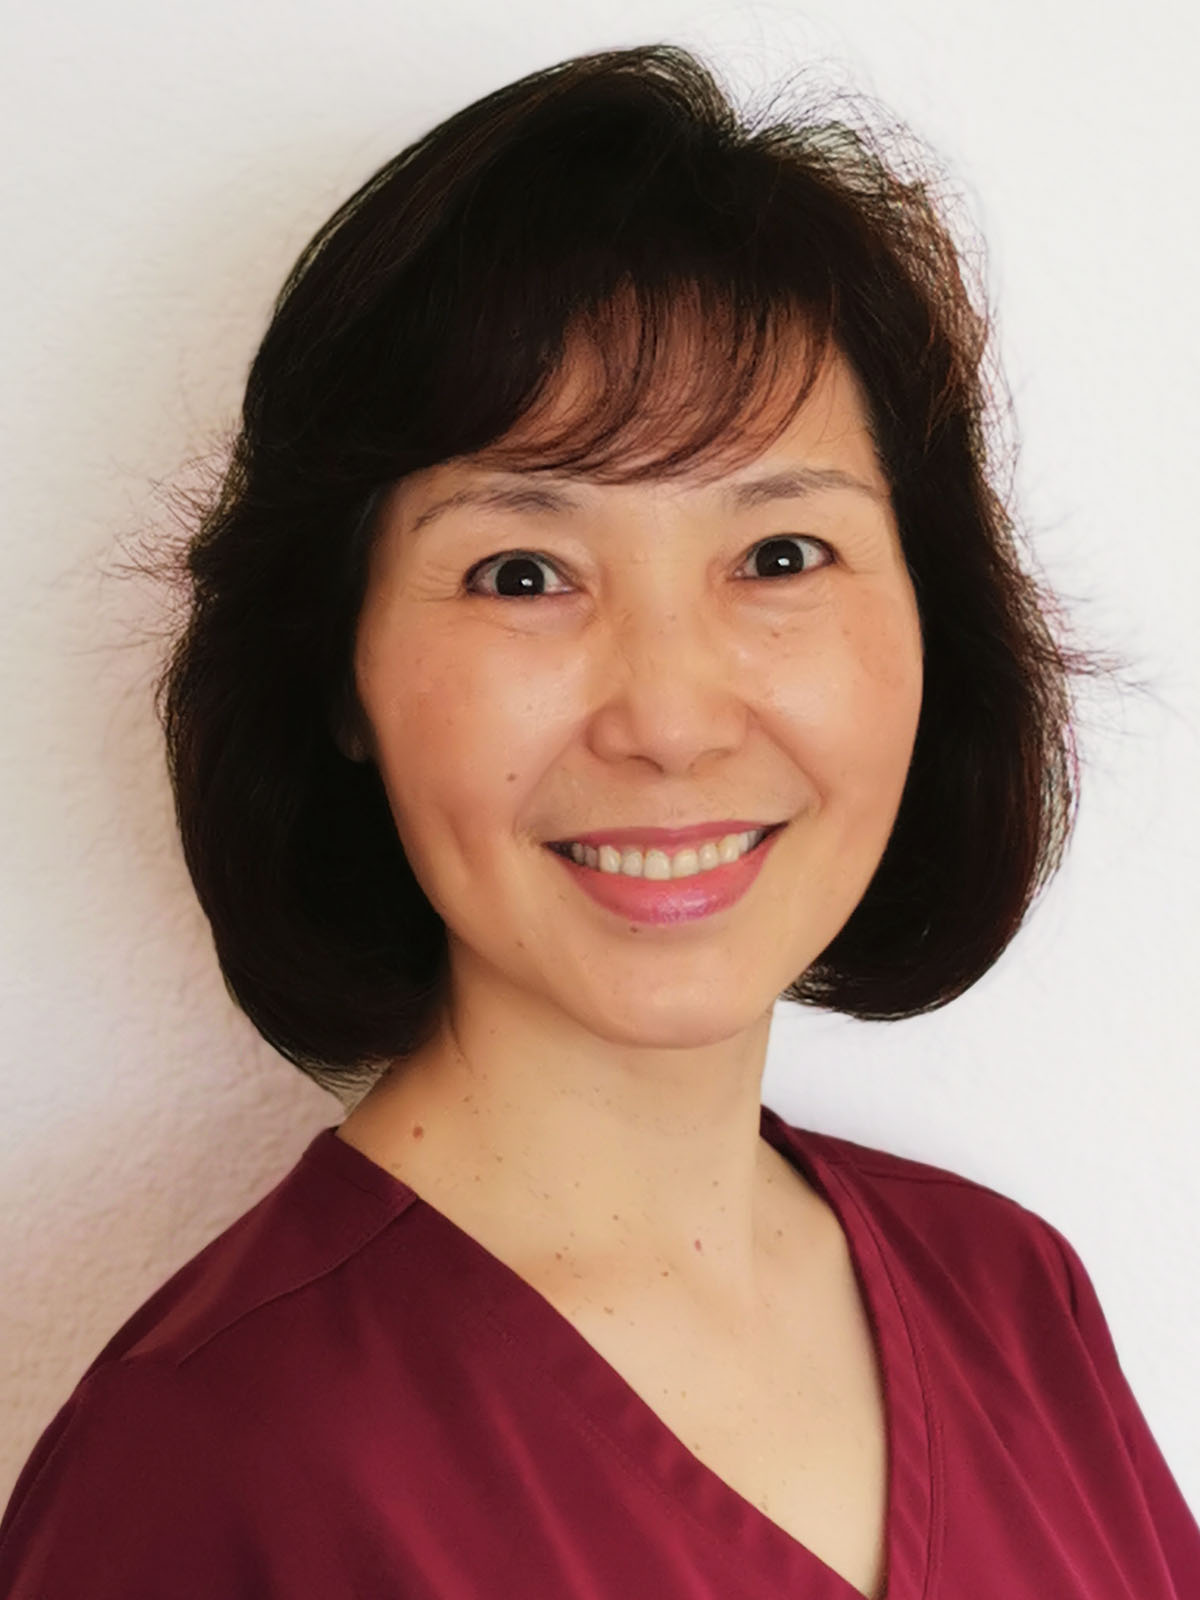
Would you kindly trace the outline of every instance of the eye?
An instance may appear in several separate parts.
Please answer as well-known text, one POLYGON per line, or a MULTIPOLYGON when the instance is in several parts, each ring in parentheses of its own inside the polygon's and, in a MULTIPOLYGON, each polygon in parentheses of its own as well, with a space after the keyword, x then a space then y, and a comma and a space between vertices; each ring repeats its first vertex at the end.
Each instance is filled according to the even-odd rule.
MULTIPOLYGON (((547 590, 539 569, 556 571, 554 564, 544 557, 531 552, 518 550, 499 553, 471 568, 463 581, 467 593, 482 594, 497 598, 536 598, 569 592, 566 588, 547 590), (488 574, 494 574, 494 588, 486 580, 488 574)), ((755 560, 755 577, 785 578, 801 575, 817 567, 830 564, 833 559, 831 549, 820 540, 804 536, 785 535, 772 537, 754 546, 748 559, 755 560), (806 554, 798 546, 817 553, 816 560, 806 554)))
POLYGON ((783 535, 769 538, 754 546, 747 560, 753 562, 754 568, 753 576, 760 577, 783 578, 800 575, 819 566, 828 565, 833 559, 832 551, 824 542, 807 536, 783 535), (803 552, 798 552, 797 547, 806 547, 809 552, 817 552, 818 560, 803 552))
MULTIPOLYGON (((547 558, 526 551, 510 551, 492 557, 470 569, 463 583, 469 593, 482 593, 501 598, 526 597, 535 598, 548 593, 542 586, 539 568, 555 570, 547 558), (496 578, 496 588, 479 587, 480 576, 494 571, 496 578)), ((566 591, 549 591, 553 593, 566 591)))

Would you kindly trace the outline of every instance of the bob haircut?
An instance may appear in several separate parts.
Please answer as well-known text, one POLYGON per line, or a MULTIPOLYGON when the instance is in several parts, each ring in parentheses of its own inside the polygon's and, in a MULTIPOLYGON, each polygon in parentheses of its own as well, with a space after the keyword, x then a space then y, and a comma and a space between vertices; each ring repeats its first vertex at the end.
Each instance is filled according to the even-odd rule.
POLYGON ((446 930, 411 872, 374 764, 354 758, 353 644, 379 506, 386 490, 410 472, 487 449, 523 469, 579 472, 609 482, 676 473, 741 446, 760 448, 764 396, 787 388, 776 436, 803 401, 832 342, 859 378, 917 597, 924 648, 924 695, 910 771, 889 843, 863 898, 835 939, 781 997, 867 1019, 895 1019, 935 1009, 964 991, 998 959, 1061 858, 1074 818, 1077 777, 1068 675, 1087 666, 1054 639, 1054 600, 1020 565, 1013 521, 989 475, 987 330, 927 181, 898 174, 860 130, 816 114, 755 123, 738 115, 706 68, 682 48, 659 46, 588 55, 527 76, 457 113, 384 166, 322 226, 288 277, 249 375, 240 429, 220 488, 201 506, 183 558, 188 610, 159 687, 182 848, 231 994, 274 1048, 332 1091, 363 1083, 432 1036, 446 996, 446 930), (517 445, 579 335, 601 364, 604 382, 567 425, 517 445))

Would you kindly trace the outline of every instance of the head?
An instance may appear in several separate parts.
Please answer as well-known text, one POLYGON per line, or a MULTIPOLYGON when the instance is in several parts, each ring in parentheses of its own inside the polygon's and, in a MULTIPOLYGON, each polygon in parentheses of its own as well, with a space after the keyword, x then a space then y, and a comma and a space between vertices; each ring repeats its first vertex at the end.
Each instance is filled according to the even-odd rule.
POLYGON ((193 607, 164 681, 165 723, 185 852, 232 992, 267 1038, 322 1083, 352 1082, 419 1047, 442 1022, 456 972, 484 969, 613 1038, 671 1045, 724 1036, 781 997, 870 1018, 902 1017, 946 1003, 993 964, 1059 858, 1073 803, 1065 662, 987 469, 982 318, 970 303, 953 246, 925 189, 894 175, 861 134, 803 115, 756 128, 740 120, 706 72, 682 51, 650 48, 582 59, 522 80, 453 117, 378 173, 322 228, 289 277, 252 370, 232 466, 189 551, 193 607), (660 931, 625 923, 577 894, 548 845, 606 828, 671 827, 730 818, 785 824, 748 894, 715 917, 660 931))

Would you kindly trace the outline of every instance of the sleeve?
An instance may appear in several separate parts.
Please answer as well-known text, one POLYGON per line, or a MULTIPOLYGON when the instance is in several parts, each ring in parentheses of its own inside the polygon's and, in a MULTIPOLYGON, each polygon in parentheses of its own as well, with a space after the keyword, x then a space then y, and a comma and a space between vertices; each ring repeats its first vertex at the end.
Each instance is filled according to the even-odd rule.
POLYGON ((1075 1321, 1112 1407, 1140 1481, 1148 1510, 1179 1600, 1200 1600, 1200 1528, 1180 1491, 1121 1368, 1115 1345, 1093 1284, 1076 1251, 1060 1232, 1044 1222, 1065 1264, 1075 1321))
POLYGON ((109 1364, 89 1373, 46 1430, 23 1469, 0 1527, 0 1597, 4 1600, 213 1600, 261 1600, 268 1587, 257 1582, 255 1551, 212 1428, 203 1427, 184 1385, 171 1367, 142 1362, 109 1364))

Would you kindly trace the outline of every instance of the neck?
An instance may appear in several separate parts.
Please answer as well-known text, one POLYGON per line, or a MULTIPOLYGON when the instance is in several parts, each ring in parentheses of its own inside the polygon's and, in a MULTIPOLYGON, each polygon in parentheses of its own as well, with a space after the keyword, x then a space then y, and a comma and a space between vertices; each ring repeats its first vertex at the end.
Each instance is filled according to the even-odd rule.
POLYGON ((793 1170, 759 1136, 761 1078, 771 1014, 732 1039, 688 1048, 659 1049, 615 1044, 513 1010, 502 1018, 460 1006, 431 1044, 389 1071, 347 1118, 338 1133, 527 1276, 568 1259, 579 1276, 623 1275, 631 1279, 669 1271, 733 1299, 752 1299, 782 1190, 793 1170))

